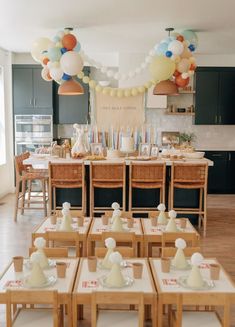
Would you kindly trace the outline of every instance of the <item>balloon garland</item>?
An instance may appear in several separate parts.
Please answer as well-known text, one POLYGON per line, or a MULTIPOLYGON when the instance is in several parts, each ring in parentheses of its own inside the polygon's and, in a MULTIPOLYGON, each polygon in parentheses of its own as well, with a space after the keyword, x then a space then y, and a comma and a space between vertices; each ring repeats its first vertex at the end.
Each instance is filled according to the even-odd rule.
POLYGON ((151 50, 139 67, 125 74, 121 74, 111 70, 92 59, 81 50, 81 45, 78 41, 75 35, 71 33, 71 29, 66 29, 63 31, 58 32, 52 41, 45 37, 35 40, 32 46, 31 54, 34 60, 42 64, 43 68, 41 74, 42 78, 47 81, 53 80, 60 84, 73 78, 77 77, 91 88, 98 92, 112 96, 123 97, 137 96, 139 94, 144 93, 147 89, 163 80, 171 79, 177 86, 183 88, 188 85, 190 77, 193 75, 196 68, 196 61, 192 54, 195 50, 198 44, 198 39, 196 34, 192 31, 186 30, 181 33, 174 33, 163 40, 151 50), (144 84, 129 88, 120 88, 104 87, 94 80, 90 79, 90 76, 85 76, 83 72, 84 60, 99 69, 109 77, 118 80, 124 80, 132 78, 137 74, 139 74, 148 67, 152 79, 144 84))

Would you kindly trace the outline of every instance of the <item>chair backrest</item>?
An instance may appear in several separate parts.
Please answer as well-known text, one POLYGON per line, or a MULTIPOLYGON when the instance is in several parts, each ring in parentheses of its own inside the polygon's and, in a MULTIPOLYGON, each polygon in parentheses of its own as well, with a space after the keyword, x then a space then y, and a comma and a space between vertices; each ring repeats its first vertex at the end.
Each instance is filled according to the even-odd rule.
POLYGON ((50 161, 48 166, 49 172, 49 178, 52 185, 58 183, 83 183, 84 181, 85 176, 84 163, 52 163, 50 161))
POLYGON ((164 184, 165 184, 166 168, 166 164, 164 163, 153 163, 155 164, 150 163, 146 164, 140 163, 132 163, 131 161, 130 168, 130 180, 133 182, 144 182, 148 183, 153 182, 151 183, 158 182, 164 184))
POLYGON ((208 170, 208 163, 192 164, 194 163, 175 163, 173 162, 171 170, 171 178, 173 182, 178 182, 178 183, 182 182, 187 183, 202 183, 206 185, 207 184, 208 170))
MULTIPOLYGON (((133 216, 133 212, 131 211, 122 211, 121 214, 121 218, 132 218, 133 216)), ((112 217, 113 211, 107 211, 109 210, 105 211, 104 210, 104 215, 107 217, 112 217)))
MULTIPOLYGON (((57 248, 45 248, 43 249, 46 256, 50 258, 51 257, 68 257, 68 248, 61 248, 55 247, 57 248)), ((29 249, 29 255, 30 257, 33 252, 37 251, 37 249, 36 247, 32 247, 30 248, 29 249)))
POLYGON ((48 247, 50 241, 62 242, 72 242, 75 244, 76 252, 76 256, 78 257, 80 253, 80 241, 79 232, 74 232, 58 231, 49 231, 45 233, 46 242, 48 247))
POLYGON ((160 212, 155 210, 153 211, 149 211, 148 214, 148 218, 154 218, 158 217, 159 213, 160 212))
MULTIPOLYGON (((128 258, 134 257, 134 249, 130 247, 119 246, 115 248, 114 251, 118 251, 123 257, 130 257, 128 258)), ((104 258, 107 252, 107 248, 103 247, 96 247, 95 250, 95 256, 96 256, 100 258, 104 258)))
POLYGON ((29 158, 30 154, 29 152, 25 152, 19 155, 15 156, 15 166, 16 176, 18 176, 22 175, 23 171, 25 171, 27 167, 27 166, 23 164, 23 161, 28 158, 29 158))
POLYGON ((162 235, 162 247, 171 246, 173 245, 176 239, 180 238, 184 239, 187 244, 187 246, 191 246, 194 247, 198 245, 199 241, 199 235, 195 232, 163 232, 162 235))
MULTIPOLYGON (((176 253, 177 249, 178 248, 172 247, 163 247, 161 252, 161 256, 164 257, 174 257, 176 253)), ((200 247, 187 247, 183 250, 186 257, 190 257, 193 253, 198 252, 200 252, 200 247)))
POLYGON ((129 305, 137 305, 138 307, 138 315, 139 325, 135 327, 143 327, 144 325, 144 306, 143 293, 139 292, 125 292, 125 294, 122 292, 93 292, 92 294, 91 307, 91 327, 96 327, 97 317, 97 306, 100 305, 118 304, 129 305))
POLYGON ((90 165, 90 179, 92 183, 98 182, 115 183, 120 182, 125 183, 125 174, 126 168, 124 163, 111 163, 101 163, 95 163, 91 162, 90 165))
POLYGON ((135 243, 135 233, 133 232, 102 232, 102 241, 104 242, 106 239, 111 237, 111 238, 115 239, 116 242, 122 242, 135 243))
MULTIPOLYGON (((176 324, 173 326, 182 326, 183 303, 184 304, 189 305, 210 306, 216 307, 211 312, 213 313, 216 308, 220 307, 220 309, 223 308, 223 315, 218 314, 218 311, 216 316, 218 317, 219 321, 223 327, 230 327, 231 296, 227 294, 219 294, 219 296, 216 296, 216 294, 212 294, 208 292, 206 292, 200 293, 200 296, 195 296, 191 294, 193 293, 188 293, 184 292, 186 293, 178 293, 177 296, 177 301, 176 305, 177 309, 176 314, 176 324)), ((194 319, 196 319, 196 315, 197 311, 193 311, 194 315, 194 319)), ((199 314, 202 311, 198 311, 199 314)))
MULTIPOLYGON (((59 325, 59 314, 58 295, 57 291, 53 290, 49 291, 45 290, 41 291, 37 290, 31 290, 27 291, 21 290, 7 290, 6 294, 7 298, 7 304, 6 315, 7 327, 9 327, 13 326, 12 315, 13 317, 12 309, 12 305, 23 304, 45 304, 49 305, 50 304, 52 308, 53 322, 53 327, 58 327, 59 325)), ((32 315, 32 323, 33 321, 33 313, 32 315)), ((30 310, 32 309, 27 309, 30 310)))

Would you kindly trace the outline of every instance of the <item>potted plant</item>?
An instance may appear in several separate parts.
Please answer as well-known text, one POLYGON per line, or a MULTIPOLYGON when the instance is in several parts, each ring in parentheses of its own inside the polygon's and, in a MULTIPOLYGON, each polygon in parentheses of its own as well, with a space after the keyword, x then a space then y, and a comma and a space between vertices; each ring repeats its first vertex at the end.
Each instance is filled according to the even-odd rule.
POLYGON ((187 133, 183 132, 185 133, 180 133, 179 140, 180 140, 180 144, 184 144, 190 146, 192 145, 190 144, 196 140, 196 135, 193 133, 187 133))

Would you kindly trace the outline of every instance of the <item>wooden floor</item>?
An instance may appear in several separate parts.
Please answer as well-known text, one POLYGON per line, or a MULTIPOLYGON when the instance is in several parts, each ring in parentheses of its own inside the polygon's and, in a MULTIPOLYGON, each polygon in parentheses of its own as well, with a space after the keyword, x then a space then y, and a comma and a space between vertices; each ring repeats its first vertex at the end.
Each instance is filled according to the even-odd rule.
MULTIPOLYGON (((235 282, 235 195, 215 195, 209 196, 208 203, 208 230, 206 238, 201 237, 202 254, 206 257, 216 257, 224 267, 231 275, 235 282)), ((0 200, 0 270, 1 272, 10 260, 12 256, 19 255, 28 256, 28 250, 31 240, 31 233, 33 229, 40 221, 43 217, 43 212, 37 211, 27 211, 24 216, 19 215, 18 222, 14 223, 13 219, 14 207, 14 195, 9 195, 0 200)), ((5 317, 3 307, 2 305, 0 308, 0 326, 5 326, 5 317)), ((232 317, 231 326, 235 327, 235 305, 232 309, 232 317)), ((86 327, 90 326, 89 322, 85 320, 80 326, 82 327, 86 327)))

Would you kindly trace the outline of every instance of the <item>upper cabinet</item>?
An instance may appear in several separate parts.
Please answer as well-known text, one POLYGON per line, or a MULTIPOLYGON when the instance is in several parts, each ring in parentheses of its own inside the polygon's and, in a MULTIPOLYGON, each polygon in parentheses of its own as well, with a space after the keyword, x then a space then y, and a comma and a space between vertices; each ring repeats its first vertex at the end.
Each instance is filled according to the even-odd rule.
POLYGON ((42 79, 41 74, 41 67, 34 65, 13 65, 13 105, 15 114, 53 114, 53 105, 52 86, 52 82, 47 82, 42 79))
MULTIPOLYGON (((59 85, 55 82, 53 88, 54 96, 54 106, 55 104, 54 113, 55 113, 54 120, 54 124, 74 124, 72 123, 86 124, 89 120, 89 85, 83 83, 80 79, 79 82, 84 88, 84 95, 74 95, 70 96, 62 95, 58 95, 58 91, 59 85)), ((90 72, 90 67, 84 67, 83 71, 87 77, 90 72)))
POLYGON ((235 68, 225 67, 198 67, 195 76, 196 91, 195 102, 195 124, 202 125, 213 125, 218 124, 222 125, 227 124, 235 124, 235 96, 234 98, 235 90, 235 68))

